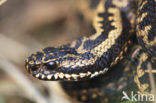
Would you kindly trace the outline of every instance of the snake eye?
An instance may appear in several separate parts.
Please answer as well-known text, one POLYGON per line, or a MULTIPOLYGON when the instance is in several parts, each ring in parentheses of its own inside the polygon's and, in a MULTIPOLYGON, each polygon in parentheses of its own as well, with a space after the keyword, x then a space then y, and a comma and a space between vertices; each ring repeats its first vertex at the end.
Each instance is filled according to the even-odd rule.
POLYGON ((48 70, 52 70, 56 68, 57 67, 57 63, 53 61, 51 62, 45 64, 45 65, 48 70))

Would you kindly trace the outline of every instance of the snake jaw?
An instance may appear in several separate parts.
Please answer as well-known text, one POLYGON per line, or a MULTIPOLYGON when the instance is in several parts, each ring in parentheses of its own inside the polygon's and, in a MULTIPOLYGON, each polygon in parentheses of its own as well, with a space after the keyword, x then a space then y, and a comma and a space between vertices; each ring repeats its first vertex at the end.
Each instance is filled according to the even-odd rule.
POLYGON ((86 79, 90 77, 91 77, 91 72, 84 73, 74 74, 69 74, 65 73, 65 74, 62 72, 58 72, 56 73, 45 74, 41 73, 33 74, 33 76, 39 79, 44 80, 50 80, 48 81, 54 80, 52 81, 59 80, 66 80, 69 81, 67 80, 74 81, 80 80, 85 78, 86 78, 86 79))
POLYGON ((74 73, 68 74, 70 73, 64 73, 60 71, 61 72, 55 71, 60 68, 58 68, 54 70, 53 70, 49 71, 51 70, 46 70, 42 64, 36 71, 35 73, 33 70, 32 75, 33 76, 41 80, 53 81, 58 80, 63 80, 67 81, 65 80, 69 81, 69 80, 71 81, 84 80, 95 77, 101 74, 104 74, 108 69, 109 68, 104 68, 103 70, 92 72, 89 71, 85 73, 81 72, 82 73, 74 73))

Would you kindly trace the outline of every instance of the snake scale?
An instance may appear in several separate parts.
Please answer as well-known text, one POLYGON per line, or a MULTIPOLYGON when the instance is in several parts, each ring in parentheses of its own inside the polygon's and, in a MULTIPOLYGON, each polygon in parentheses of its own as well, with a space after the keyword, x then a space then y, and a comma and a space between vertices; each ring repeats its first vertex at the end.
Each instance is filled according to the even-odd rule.
POLYGON ((154 64, 156 60, 156 0, 101 0, 98 4, 96 8, 96 14, 93 18, 93 25, 96 31, 97 32, 88 37, 82 37, 76 40, 69 44, 58 47, 59 48, 49 47, 45 48, 33 54, 25 60, 25 66, 27 71, 33 76, 38 79, 43 80, 53 81, 60 80, 63 87, 67 92, 67 93, 73 97, 75 96, 78 100, 82 101, 86 101, 94 99, 101 97, 105 98, 104 101, 97 101, 100 102, 111 102, 104 96, 108 95, 112 95, 111 93, 115 93, 112 98, 116 98, 117 100, 116 94, 121 100, 121 91, 131 87, 128 85, 136 85, 138 89, 135 91, 141 91, 140 93, 146 92, 146 90, 151 86, 141 86, 146 82, 142 83, 140 82, 140 78, 149 78, 144 75, 148 73, 144 71, 146 71, 147 67, 147 62, 154 64), (128 63, 123 62, 129 57, 137 58, 137 61, 128 63), (141 46, 140 50, 136 52, 131 52, 131 48, 135 45, 141 46), (109 85, 114 82, 114 89, 109 85), (118 90, 119 94, 114 91, 118 90), (134 68, 132 70, 129 68, 134 68))

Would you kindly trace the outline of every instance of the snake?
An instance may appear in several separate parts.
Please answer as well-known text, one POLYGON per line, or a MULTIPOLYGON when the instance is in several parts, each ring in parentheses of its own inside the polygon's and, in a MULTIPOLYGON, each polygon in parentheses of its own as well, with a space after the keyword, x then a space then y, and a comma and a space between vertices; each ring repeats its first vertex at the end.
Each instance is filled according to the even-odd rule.
MULTIPOLYGON (((100 0, 96 7, 95 13, 93 13, 93 26, 96 32, 92 35, 88 37, 81 37, 68 44, 57 47, 48 47, 34 53, 25 60, 25 67, 28 73, 30 73, 32 76, 41 80, 52 81, 58 81, 65 82, 65 85, 62 82, 63 88, 68 88, 67 82, 73 83, 73 85, 77 86, 81 84, 91 83, 97 85, 101 83, 104 83, 94 90, 89 90, 93 93, 98 91, 100 87, 107 87, 102 85, 107 84, 111 81, 115 82, 115 78, 119 79, 121 77, 126 77, 134 78, 134 83, 137 84, 138 90, 142 91, 141 90, 141 84, 138 79, 146 75, 145 70, 140 70, 143 72, 141 76, 139 70, 142 69, 140 65, 144 65, 146 61, 150 62, 154 64, 156 61, 156 0, 100 0), (138 63, 134 63, 136 69, 133 70, 137 72, 133 74, 135 75, 127 76, 123 69, 116 70, 112 69, 118 65, 120 66, 118 68, 124 67, 123 68, 131 67, 129 66, 131 65, 125 66, 123 61, 126 56, 129 52, 129 48, 134 45, 134 41, 140 46, 142 53, 139 58, 136 59, 138 63), (96 83, 96 81, 104 81, 102 82, 96 83), (115 77, 111 80, 109 79, 115 77)), ((81 100, 86 100, 86 98, 82 96, 81 100)), ((98 92, 100 96, 101 93, 98 92)), ((83 92, 81 93, 87 93, 83 92)), ((97 96, 91 96, 96 97, 97 96)))

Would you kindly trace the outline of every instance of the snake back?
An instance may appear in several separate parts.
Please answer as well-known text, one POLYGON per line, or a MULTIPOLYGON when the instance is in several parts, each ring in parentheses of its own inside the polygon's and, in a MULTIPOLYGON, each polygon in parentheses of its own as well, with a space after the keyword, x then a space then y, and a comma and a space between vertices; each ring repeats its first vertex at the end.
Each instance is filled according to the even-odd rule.
POLYGON ((136 28, 138 41, 139 43, 142 47, 145 53, 147 53, 150 58, 151 56, 153 60, 156 61, 156 0, 140 0, 138 11, 137 18, 136 23, 137 21, 136 28))

